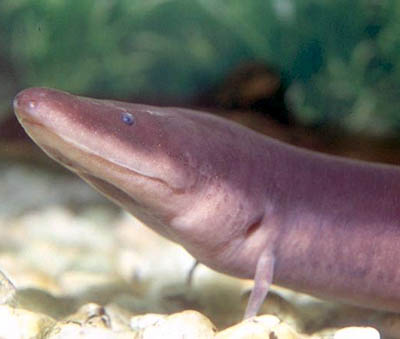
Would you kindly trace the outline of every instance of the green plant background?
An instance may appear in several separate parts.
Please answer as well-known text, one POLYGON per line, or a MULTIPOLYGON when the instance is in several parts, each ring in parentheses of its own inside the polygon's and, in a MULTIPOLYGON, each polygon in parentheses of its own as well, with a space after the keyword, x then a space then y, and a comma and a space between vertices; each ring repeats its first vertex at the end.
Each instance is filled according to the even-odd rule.
POLYGON ((249 60, 259 60, 276 66, 282 73, 283 79, 289 86, 286 99, 300 122, 314 125, 329 124, 342 126, 352 131, 360 131, 378 135, 400 133, 400 6, 400 2, 395 0, 335 0, 150 0, 0 0, 0 112, 7 112, 11 99, 17 90, 31 86, 45 86, 58 88, 81 94, 120 98, 144 97, 151 98, 164 97, 187 98, 217 83, 236 65, 249 60))

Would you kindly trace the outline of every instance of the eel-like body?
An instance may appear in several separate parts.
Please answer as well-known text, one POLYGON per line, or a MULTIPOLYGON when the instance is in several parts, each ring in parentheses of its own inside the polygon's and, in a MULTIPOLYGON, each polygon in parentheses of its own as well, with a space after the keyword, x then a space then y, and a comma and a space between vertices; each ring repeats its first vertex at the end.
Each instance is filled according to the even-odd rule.
POLYGON ((373 308, 400 312, 400 169, 392 166, 349 160, 308 151, 279 142, 227 120, 206 113, 177 108, 165 108, 75 96, 61 91, 43 88, 34 88, 21 91, 14 100, 14 108, 19 120, 33 140, 51 157, 65 166, 160 234, 182 245, 200 262, 218 271, 238 277, 255 279, 255 283, 245 315, 249 317, 257 313, 268 291, 271 282, 317 296, 373 308))

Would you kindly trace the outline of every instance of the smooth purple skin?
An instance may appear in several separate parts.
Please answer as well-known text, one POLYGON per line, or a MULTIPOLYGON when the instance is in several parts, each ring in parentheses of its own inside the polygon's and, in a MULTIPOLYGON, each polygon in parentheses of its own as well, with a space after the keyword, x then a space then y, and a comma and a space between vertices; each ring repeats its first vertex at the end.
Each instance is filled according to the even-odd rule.
POLYGON ((22 91, 15 99, 14 106, 17 117, 28 133, 48 155, 73 171, 108 197, 164 236, 183 245, 197 260, 218 271, 242 278, 255 278, 255 284, 245 316, 250 317, 257 313, 268 291, 271 282, 317 296, 376 309, 400 311, 400 190, 400 171, 397 167, 350 160, 308 151, 276 141, 229 121, 206 113, 176 108, 165 108, 86 98, 51 89, 33 88, 22 91))

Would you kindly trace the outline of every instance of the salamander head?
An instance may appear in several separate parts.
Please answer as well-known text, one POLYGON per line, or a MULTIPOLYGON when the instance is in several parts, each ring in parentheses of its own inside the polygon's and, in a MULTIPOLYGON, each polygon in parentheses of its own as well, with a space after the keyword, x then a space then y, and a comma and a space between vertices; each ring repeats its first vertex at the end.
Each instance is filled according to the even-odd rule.
POLYGON ((174 110, 113 101, 92 99, 75 96, 56 90, 41 88, 33 88, 19 92, 14 101, 14 106, 17 117, 29 135, 48 155, 79 175, 109 197, 135 215, 142 214, 147 223, 152 222, 149 210, 158 213, 164 217, 172 217, 171 213, 184 203, 184 199, 176 198, 194 187, 196 180, 195 161, 190 153, 190 138, 185 138, 194 132, 191 121, 175 114, 174 110))

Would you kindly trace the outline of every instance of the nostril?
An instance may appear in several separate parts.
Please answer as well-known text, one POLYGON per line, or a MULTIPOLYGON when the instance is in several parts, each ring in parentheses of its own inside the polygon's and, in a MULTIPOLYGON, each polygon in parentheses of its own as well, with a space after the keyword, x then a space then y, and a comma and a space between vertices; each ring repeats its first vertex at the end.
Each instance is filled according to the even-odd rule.
POLYGON ((37 102, 35 101, 29 101, 28 104, 28 108, 32 109, 36 108, 37 104, 37 102))
POLYGON ((43 88, 29 88, 19 92, 15 97, 13 101, 13 106, 15 111, 17 109, 21 111, 22 110, 26 111, 29 110, 37 109, 40 101, 44 101, 43 100, 47 95, 47 90, 43 88))
POLYGON ((38 106, 38 101, 35 99, 30 95, 27 95, 30 93, 25 93, 25 91, 24 91, 17 94, 13 101, 13 107, 15 112, 20 114, 27 113, 33 113, 38 106))

